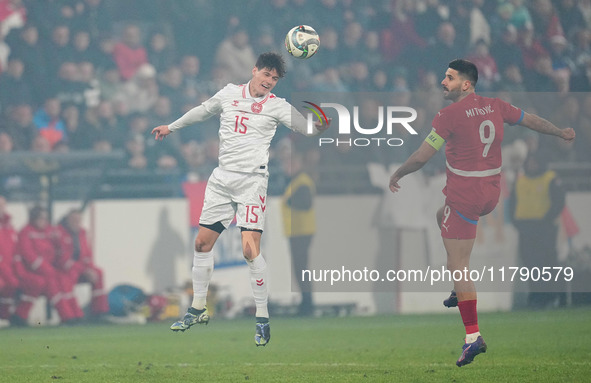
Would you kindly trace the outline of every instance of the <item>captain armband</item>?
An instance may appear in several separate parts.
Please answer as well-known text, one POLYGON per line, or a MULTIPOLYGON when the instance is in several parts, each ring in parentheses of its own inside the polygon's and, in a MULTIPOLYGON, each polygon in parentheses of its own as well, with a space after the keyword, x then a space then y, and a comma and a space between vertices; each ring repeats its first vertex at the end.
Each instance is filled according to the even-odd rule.
POLYGON ((432 130, 429 135, 425 138, 425 142, 426 142, 431 145, 431 146, 437 150, 438 150, 442 147, 445 142, 445 140, 434 131, 436 130, 432 130))

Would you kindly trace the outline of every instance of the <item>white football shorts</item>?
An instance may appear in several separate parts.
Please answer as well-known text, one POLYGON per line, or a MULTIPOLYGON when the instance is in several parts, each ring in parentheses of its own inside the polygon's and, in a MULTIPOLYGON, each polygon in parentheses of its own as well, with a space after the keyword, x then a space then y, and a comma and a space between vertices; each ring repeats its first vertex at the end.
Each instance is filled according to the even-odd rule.
POLYGON ((204 203, 199 222, 202 225, 211 225, 219 221, 227 229, 236 215, 237 227, 263 231, 265 216, 268 179, 268 174, 260 173, 245 173, 226 170, 216 167, 208 180, 205 192, 204 203))

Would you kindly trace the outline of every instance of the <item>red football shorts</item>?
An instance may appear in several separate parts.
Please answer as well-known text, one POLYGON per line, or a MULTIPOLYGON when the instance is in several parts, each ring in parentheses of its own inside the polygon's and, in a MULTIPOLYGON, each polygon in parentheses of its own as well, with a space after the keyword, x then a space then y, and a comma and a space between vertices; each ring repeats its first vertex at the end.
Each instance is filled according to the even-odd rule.
POLYGON ((493 211, 498 203, 500 195, 500 176, 490 180, 470 180, 470 182, 458 182, 458 179, 453 179, 454 183, 452 183, 453 190, 450 190, 449 179, 447 184, 443 191, 446 197, 442 220, 441 231, 442 238, 457 239, 474 239, 476 235, 477 224, 480 217, 488 214, 493 211))
POLYGON ((472 239, 476 237, 476 233, 478 220, 469 219, 464 215, 460 213, 457 209, 451 207, 446 203, 444 207, 441 225, 441 235, 443 238, 456 239, 472 239))
POLYGON ((496 206, 498 202, 498 197, 487 201, 481 208, 475 209, 474 207, 470 208, 455 207, 454 205, 450 205, 447 199, 444 207, 441 225, 441 235, 443 238, 454 239, 472 239, 476 238, 477 225, 480 216, 483 216, 491 212, 496 206))

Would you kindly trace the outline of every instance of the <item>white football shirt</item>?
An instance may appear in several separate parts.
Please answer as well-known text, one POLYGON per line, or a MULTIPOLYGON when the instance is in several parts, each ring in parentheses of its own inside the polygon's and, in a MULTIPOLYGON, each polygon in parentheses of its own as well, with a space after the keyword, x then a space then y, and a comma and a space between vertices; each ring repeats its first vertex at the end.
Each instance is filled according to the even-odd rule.
MULTIPOLYGON (((168 126, 171 131, 202 121, 216 114, 220 114, 219 145, 219 167, 226 170, 246 172, 266 173, 269 157, 269 148, 279 122, 293 130, 307 135, 307 121, 305 117, 284 99, 278 97, 271 93, 263 97, 255 98, 249 94, 249 83, 240 85, 229 84, 200 106, 192 109, 178 120, 168 126)), ((315 127, 311 134, 319 133, 315 127)))

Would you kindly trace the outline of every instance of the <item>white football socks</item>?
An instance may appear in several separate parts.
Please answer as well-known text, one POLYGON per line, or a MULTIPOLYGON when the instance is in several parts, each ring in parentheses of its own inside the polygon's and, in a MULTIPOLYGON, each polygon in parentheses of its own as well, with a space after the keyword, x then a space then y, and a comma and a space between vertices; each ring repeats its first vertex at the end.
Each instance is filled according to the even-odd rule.
POLYGON ((265 258, 260 254, 252 260, 246 260, 250 270, 251 285, 256 308, 256 317, 261 317, 268 318, 269 315, 267 307, 268 299, 266 264, 265 258))
POLYGON ((479 336, 481 335, 480 332, 475 332, 477 333, 467 334, 465 339, 465 343, 472 343, 476 341, 478 337, 479 336))
POLYGON ((209 283, 214 269, 214 258, 212 252, 203 253, 194 251, 194 255, 192 271, 193 295, 192 307, 198 310, 203 310, 205 307, 209 283))

